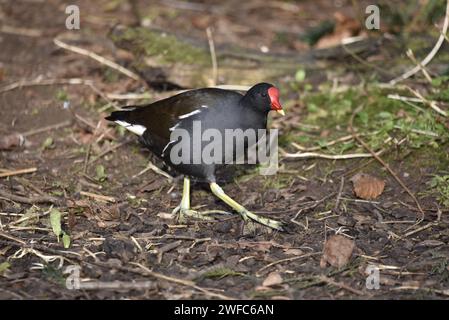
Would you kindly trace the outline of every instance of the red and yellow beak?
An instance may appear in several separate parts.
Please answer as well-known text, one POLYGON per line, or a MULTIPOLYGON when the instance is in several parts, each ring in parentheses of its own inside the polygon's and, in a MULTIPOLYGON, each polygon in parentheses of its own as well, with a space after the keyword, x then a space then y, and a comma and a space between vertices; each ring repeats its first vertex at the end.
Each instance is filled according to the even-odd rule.
POLYGON ((279 101, 279 91, 276 87, 272 87, 268 89, 268 94, 270 98, 271 102, 271 110, 273 110, 284 116, 285 114, 284 110, 283 110, 281 105, 279 101))

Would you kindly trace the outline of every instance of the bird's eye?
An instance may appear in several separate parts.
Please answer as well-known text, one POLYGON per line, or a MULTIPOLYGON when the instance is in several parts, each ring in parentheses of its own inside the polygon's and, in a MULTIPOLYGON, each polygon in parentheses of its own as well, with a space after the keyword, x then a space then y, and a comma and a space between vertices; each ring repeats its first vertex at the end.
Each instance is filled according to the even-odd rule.
POLYGON ((262 93, 262 95, 261 93, 262 97, 267 97, 267 93, 262 93))

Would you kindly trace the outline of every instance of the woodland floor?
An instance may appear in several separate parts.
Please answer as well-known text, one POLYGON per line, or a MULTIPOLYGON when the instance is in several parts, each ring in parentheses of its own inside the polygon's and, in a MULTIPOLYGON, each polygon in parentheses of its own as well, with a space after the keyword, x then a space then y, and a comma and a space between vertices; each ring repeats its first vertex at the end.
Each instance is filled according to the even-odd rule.
MULTIPOLYGON (((286 118, 273 117, 272 125, 280 129, 282 148, 293 154, 292 142, 317 147, 316 140, 329 141, 348 134, 348 120, 361 101, 370 100, 364 115, 370 118, 385 110, 375 129, 364 124, 362 115, 353 124, 369 135, 378 129, 380 142, 368 137, 372 149, 386 149, 382 157, 417 198, 425 213, 424 220, 415 225, 420 214, 414 201, 380 163, 372 159, 329 160, 323 159, 282 159, 280 173, 270 178, 251 171, 222 186, 228 194, 254 212, 287 222, 289 232, 274 232, 260 226, 245 227, 239 215, 219 216, 213 221, 178 221, 170 212, 180 203, 182 188, 181 179, 170 180, 150 170, 138 175, 148 164, 149 155, 130 133, 121 131, 101 120, 111 109, 106 100, 86 85, 56 85, 26 86, 0 93, 0 134, 24 133, 61 123, 61 128, 26 135, 26 145, 0 152, 0 168, 4 171, 37 167, 34 173, 0 178, 0 299, 196 299, 228 297, 238 299, 272 298, 277 299, 398 299, 443 298, 449 295, 449 188, 445 189, 434 179, 449 175, 448 121, 427 110, 421 114, 406 104, 377 97, 391 92, 362 87, 330 95, 320 89, 310 90, 301 101, 295 92, 304 90, 305 83, 289 85, 290 78, 280 80, 285 89, 286 118), (337 232, 355 241, 355 250, 349 262, 340 268, 320 266, 324 241, 337 232), (65 284, 64 267, 80 264, 82 280, 121 281, 123 286, 134 283, 134 288, 67 290, 65 284), (385 181, 385 191, 373 201, 357 199, 350 178, 360 172, 371 174, 385 181), (410 131, 383 127, 390 116, 393 126, 401 126, 408 116, 423 119, 426 130, 435 129, 436 136, 411 135, 410 131), (49 221, 50 207, 63 213, 62 228, 71 238, 70 248, 57 241, 49 221), (366 267, 371 264, 380 268, 380 289, 366 289, 366 267), (263 285, 269 274, 282 277, 282 281, 263 285), (82 192, 112 197, 101 201, 82 192), (394 144, 381 145, 386 136, 392 136, 394 144), (45 196, 55 203, 38 203, 45 196), (378 99, 383 110, 374 109, 378 99), (70 101, 69 108, 63 108, 64 101, 70 101), (139 289, 140 281, 150 281, 139 289), (10 198, 9 193, 26 199, 10 198)), ((52 41, 57 35, 74 33, 64 29, 64 1, 1 1, 0 13, 6 25, 36 30, 41 34, 18 35, 0 32, 0 87, 21 80, 76 78, 91 79, 102 93, 135 92, 140 87, 136 82, 88 58, 57 48, 52 41)), ((268 26, 289 29, 292 33, 303 31, 311 21, 289 27, 296 17, 287 10, 282 12, 283 25, 278 25, 271 11, 248 8, 255 1, 246 1, 246 11, 235 15, 225 14, 238 1, 214 1, 212 7, 218 10, 216 40, 256 48, 274 43, 274 35, 260 30, 258 21, 265 19, 268 26), (235 37, 226 38, 223 31, 233 26, 235 37)), ((112 50, 106 36, 111 26, 118 22, 127 25, 134 23, 131 7, 112 1, 78 1, 82 14, 82 34, 90 50, 118 61, 126 54, 112 50)), ((157 4, 151 8, 155 24, 170 31, 191 30, 190 35, 205 39, 204 27, 210 14, 194 18, 196 12, 157 4)), ((205 209, 228 210, 204 185, 193 185, 191 204, 205 209)), ((337 62, 340 85, 350 87, 360 82, 359 71, 353 69, 354 61, 337 62)), ((367 152, 352 139, 343 148, 331 147, 314 151, 333 154, 367 152)), ((334 9, 324 6, 307 9, 307 4, 300 4, 319 18, 334 9)), ((150 91, 152 101, 172 93, 150 91)), ((287 44, 278 44, 279 53, 295 49, 287 44)), ((309 84, 319 89, 319 79, 309 84)))

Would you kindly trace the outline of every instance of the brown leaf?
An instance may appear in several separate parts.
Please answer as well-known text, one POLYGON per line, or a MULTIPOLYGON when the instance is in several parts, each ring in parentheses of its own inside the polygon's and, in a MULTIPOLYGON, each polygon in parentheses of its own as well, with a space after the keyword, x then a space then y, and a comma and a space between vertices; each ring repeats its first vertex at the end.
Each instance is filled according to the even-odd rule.
POLYGON ((293 248, 289 248, 284 250, 284 254, 289 255, 299 256, 304 254, 304 252, 302 250, 293 248))
POLYGON ((332 266, 340 268, 347 264, 351 257, 353 251, 355 247, 355 242, 341 235, 333 235, 325 242, 323 251, 323 255, 320 262, 320 267, 324 268, 328 262, 332 266))
POLYGON ((367 200, 371 200, 375 199, 380 195, 381 195, 385 187, 385 182, 380 179, 367 174, 359 173, 350 179, 353 183, 354 188, 354 192, 359 198, 367 200))
POLYGON ((3 135, 0 139, 0 150, 12 149, 12 148, 23 145, 24 143, 24 138, 21 134, 15 133, 4 136, 3 135))
POLYGON ((320 49, 334 47, 342 44, 342 40, 346 38, 358 35, 361 30, 360 22, 355 19, 346 16, 339 12, 335 12, 334 16, 336 23, 333 33, 322 37, 316 44, 315 47, 320 49))
POLYGON ((268 287, 281 284, 283 281, 283 280, 281 276, 278 272, 271 272, 263 282, 263 284, 262 284, 264 287, 268 287))

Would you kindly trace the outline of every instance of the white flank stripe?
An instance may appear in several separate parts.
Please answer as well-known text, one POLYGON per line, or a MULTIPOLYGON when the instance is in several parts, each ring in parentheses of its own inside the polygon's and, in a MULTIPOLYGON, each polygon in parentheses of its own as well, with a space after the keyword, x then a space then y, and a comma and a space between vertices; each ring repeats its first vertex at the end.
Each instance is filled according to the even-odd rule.
POLYGON ((116 123, 124 127, 128 130, 140 136, 146 131, 146 127, 142 126, 143 125, 130 124, 124 121, 117 120, 116 123))
POLYGON ((170 128, 169 127, 169 131, 173 131, 181 124, 179 122, 175 124, 176 125, 170 128))
POLYGON ((177 141, 178 140, 173 140, 168 143, 167 144, 162 151, 161 156, 164 157, 164 154, 166 150, 170 145, 171 144, 177 141))
POLYGON ((184 119, 188 117, 192 116, 201 112, 201 110, 195 110, 187 114, 179 116, 178 118, 180 119, 184 119))

